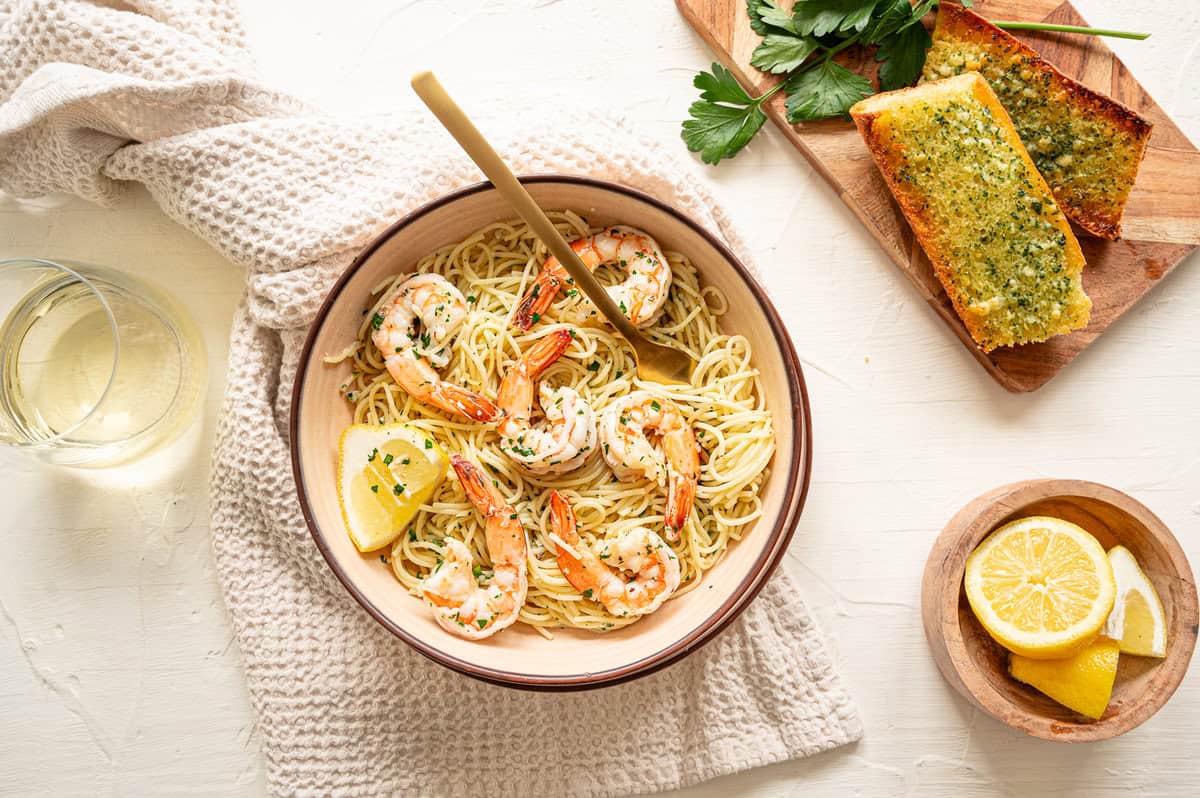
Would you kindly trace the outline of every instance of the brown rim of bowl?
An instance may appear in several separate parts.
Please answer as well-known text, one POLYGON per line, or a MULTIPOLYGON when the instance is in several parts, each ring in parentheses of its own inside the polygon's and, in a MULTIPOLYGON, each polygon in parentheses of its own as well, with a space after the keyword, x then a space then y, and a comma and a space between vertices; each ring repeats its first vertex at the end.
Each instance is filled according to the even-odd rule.
POLYGON ((593 178, 556 173, 519 177, 522 184, 571 183, 622 194, 658 208, 699 234, 724 257, 754 294, 779 343, 787 371, 792 415, 803 420, 787 470, 786 502, 753 569, 717 610, 677 642, 634 662, 607 671, 563 676, 541 676, 481 667, 445 653, 396 626, 364 595, 342 570, 325 542, 309 505, 299 461, 299 411, 303 396, 303 385, 317 334, 347 281, 374 252, 397 231, 441 207, 462 198, 495 188, 487 181, 459 188, 411 211, 382 232, 366 246, 335 282, 313 321, 300 354, 294 385, 289 422, 292 468, 301 509, 313 539, 334 574, 359 604, 378 622, 423 655, 459 673, 497 685, 532 690, 557 691, 583 690, 607 686, 644 676, 674 663, 709 641, 738 617, 763 587, 780 562, 798 524, 810 483, 812 461, 811 416, 807 391, 799 358, 786 328, 761 285, 723 242, 696 222, 655 197, 623 185, 593 178))

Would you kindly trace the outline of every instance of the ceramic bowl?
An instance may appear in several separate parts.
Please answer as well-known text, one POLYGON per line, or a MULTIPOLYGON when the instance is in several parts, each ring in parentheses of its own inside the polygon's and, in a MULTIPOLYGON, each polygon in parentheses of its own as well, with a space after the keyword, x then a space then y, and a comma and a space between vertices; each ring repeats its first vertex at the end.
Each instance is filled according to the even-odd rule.
POLYGON ((351 595, 381 624, 428 657, 465 674, 504 685, 535 689, 577 689, 601 686, 640 676, 675 662, 709 640, 743 611, 780 561, 801 513, 809 481, 811 462, 810 411, 800 364, 781 318, 748 271, 714 235, 659 200, 623 186, 581 177, 546 175, 522 179, 542 208, 576 210, 598 224, 628 223, 648 231, 664 248, 689 254, 704 283, 717 286, 728 296, 730 309, 721 324, 749 338, 764 391, 775 418, 777 448, 763 495, 763 515, 707 576, 702 587, 664 605, 660 610, 627 628, 603 634, 558 629, 551 641, 520 623, 482 642, 465 641, 439 628, 426 605, 402 588, 377 553, 361 555, 350 542, 341 518, 335 488, 336 443, 343 428, 352 423, 351 408, 337 393, 350 367, 323 364, 323 356, 341 350, 357 328, 372 288, 434 249, 458 241, 487 224, 515 216, 490 184, 479 184, 444 196, 396 222, 365 248, 332 289, 308 335, 295 380, 290 426, 294 472, 300 505, 320 552, 351 595))
POLYGON ((1120 491, 1096 483, 1073 480, 1045 479, 1009 484, 976 498, 955 515, 935 542, 925 569, 922 590, 922 614, 926 636, 939 668, 950 684, 973 704, 1004 723, 1033 736, 1055 741, 1086 742, 1112 738, 1140 725, 1166 703, 1185 675, 1197 638, 1197 595, 1193 576, 1183 551, 1164 523, 1142 504, 1120 491), (966 558, 990 532, 1011 520, 1034 515, 1054 516, 1075 523, 1094 535, 1106 550, 1119 544, 1129 549, 1151 580, 1164 605, 1168 628, 1168 646, 1166 659, 1121 655, 1111 702, 1100 720, 1089 720, 1007 675, 1008 653, 989 636, 973 615, 962 586, 966 558))

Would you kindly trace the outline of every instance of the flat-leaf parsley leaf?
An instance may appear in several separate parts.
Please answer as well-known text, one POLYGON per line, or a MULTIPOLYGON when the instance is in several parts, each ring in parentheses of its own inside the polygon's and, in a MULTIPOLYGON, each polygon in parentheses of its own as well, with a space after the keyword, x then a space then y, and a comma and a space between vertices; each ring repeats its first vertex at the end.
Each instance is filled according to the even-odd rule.
POLYGON ((751 22, 752 29, 757 33, 764 36, 777 30, 785 31, 793 34, 797 32, 792 14, 779 6, 779 0, 747 0, 747 12, 751 22))
POLYGON ((775 74, 790 72, 798 67, 814 52, 821 47, 816 39, 790 35, 768 34, 753 52, 750 64, 763 71, 775 74))
POLYGON ((683 123, 682 135, 690 151, 699 152, 704 162, 713 164, 737 154, 762 126, 767 118, 759 106, 774 90, 757 98, 750 97, 728 70, 714 61, 711 72, 700 72, 693 81, 695 87, 701 89, 701 99, 689 107, 690 118, 683 123))
POLYGON ((797 0, 793 8, 794 26, 798 34, 821 37, 833 33, 860 32, 867 26, 877 5, 882 0, 797 0))
POLYGON ((873 93, 867 79, 830 60, 822 63, 814 69, 799 73, 787 81, 788 96, 786 101, 787 121, 792 122, 817 120, 845 114, 853 104, 873 93))
POLYGON ((912 84, 920 74, 925 61, 925 51, 932 43, 930 36, 922 25, 916 24, 905 27, 881 40, 875 56, 876 60, 882 62, 879 71, 880 86, 883 91, 890 91, 912 84))

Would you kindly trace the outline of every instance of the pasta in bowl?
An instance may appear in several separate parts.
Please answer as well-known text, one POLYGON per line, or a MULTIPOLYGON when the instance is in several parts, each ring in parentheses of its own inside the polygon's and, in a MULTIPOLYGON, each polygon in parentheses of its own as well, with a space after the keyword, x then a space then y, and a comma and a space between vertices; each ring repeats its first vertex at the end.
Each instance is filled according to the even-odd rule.
POLYGON ((802 373, 786 331, 763 292, 727 249, 700 227, 651 197, 614 184, 574 177, 528 177, 525 184, 633 321, 659 342, 684 349, 698 361, 690 386, 665 386, 639 380, 631 353, 488 184, 463 189, 402 219, 366 249, 334 287, 311 330, 296 378, 292 416, 293 459, 300 501, 315 540, 339 579, 376 619, 423 653, 470 675, 514 686, 553 688, 595 687, 662 668, 708 639, 744 609, 782 556, 803 505, 810 469, 809 414, 802 373), (393 538, 351 543, 337 469, 340 433, 352 425, 424 437, 428 455, 444 452, 450 474, 425 497, 374 459, 378 446, 344 456, 351 469, 367 469, 361 495, 367 503, 410 508, 393 538))

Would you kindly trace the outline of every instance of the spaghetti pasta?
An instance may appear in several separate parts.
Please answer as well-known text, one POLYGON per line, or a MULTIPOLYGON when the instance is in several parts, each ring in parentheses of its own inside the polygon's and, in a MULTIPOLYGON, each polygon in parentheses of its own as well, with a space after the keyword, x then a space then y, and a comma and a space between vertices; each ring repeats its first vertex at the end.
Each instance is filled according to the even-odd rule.
MULTIPOLYGON (((692 426, 705 455, 691 516, 671 546, 680 561, 682 582, 676 596, 693 589, 761 514, 760 492, 769 474, 775 444, 772 417, 764 401, 747 339, 721 331, 718 321, 728 308, 726 297, 715 287, 701 285, 695 268, 683 253, 665 252, 674 277, 662 314, 646 331, 653 340, 685 350, 697 361, 691 385, 661 385, 638 380, 631 350, 599 317, 588 301, 569 289, 525 333, 512 325, 513 312, 547 255, 543 246, 523 222, 494 223, 460 242, 424 256, 411 271, 441 274, 466 294, 470 310, 451 345, 449 364, 440 371, 442 379, 493 397, 504 373, 533 340, 565 327, 575 334, 569 349, 542 375, 545 382, 573 387, 598 414, 615 399, 640 388, 676 403, 692 426)), ((556 626, 601 631, 628 625, 640 616, 618 617, 568 584, 556 562, 557 546, 564 544, 550 532, 550 492, 556 490, 569 497, 585 544, 639 526, 662 527, 666 493, 648 482, 618 482, 602 456, 593 455, 579 469, 560 475, 530 476, 499 451, 495 426, 453 419, 409 397, 392 379, 371 339, 371 319, 412 272, 407 272, 376 286, 374 306, 366 311, 355 343, 326 362, 351 361, 351 375, 340 390, 354 408, 354 423, 385 424, 403 421, 434 436, 444 448, 485 466, 519 515, 529 536, 529 592, 518 619, 547 635, 556 626)), ((485 571, 489 562, 482 522, 456 480, 446 480, 392 547, 389 562, 400 584, 416 595, 419 581, 437 566, 445 538, 461 539, 485 571)), ((584 237, 599 230, 571 211, 548 214, 567 239, 584 237)), ((601 266, 596 277, 610 284, 623 275, 601 266)))

